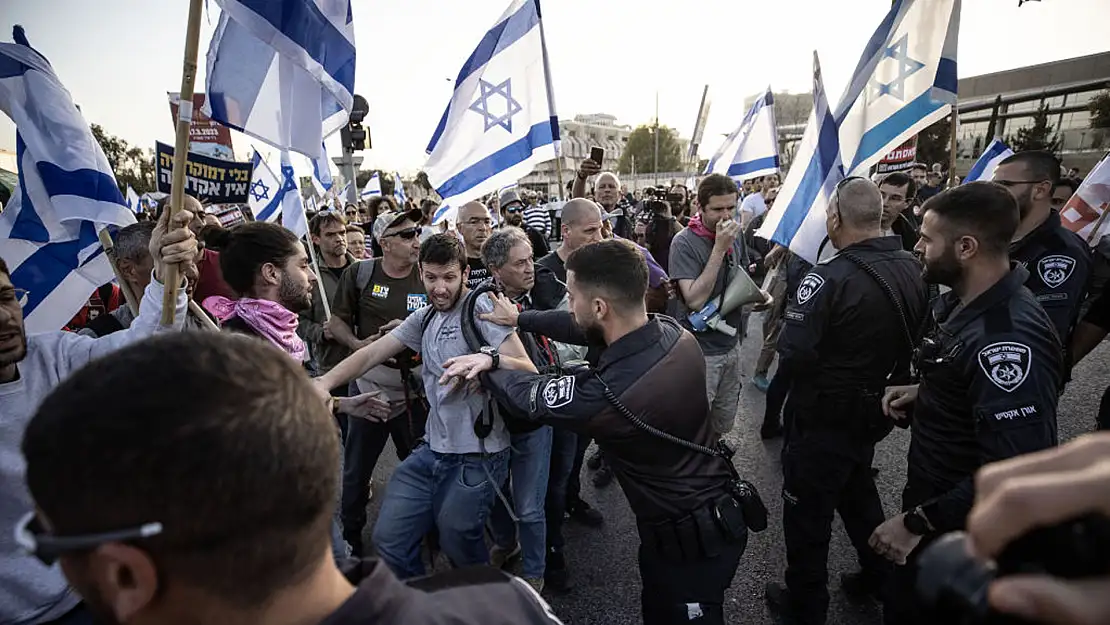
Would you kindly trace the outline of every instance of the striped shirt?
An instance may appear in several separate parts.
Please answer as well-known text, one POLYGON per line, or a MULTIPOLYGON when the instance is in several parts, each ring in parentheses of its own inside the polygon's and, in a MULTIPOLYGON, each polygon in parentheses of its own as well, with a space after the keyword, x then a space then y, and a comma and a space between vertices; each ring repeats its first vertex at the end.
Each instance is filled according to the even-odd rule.
POLYGON ((537 204, 526 208, 523 214, 525 224, 530 228, 544 234, 544 236, 550 238, 551 234, 552 226, 550 215, 546 209, 542 206, 537 204))

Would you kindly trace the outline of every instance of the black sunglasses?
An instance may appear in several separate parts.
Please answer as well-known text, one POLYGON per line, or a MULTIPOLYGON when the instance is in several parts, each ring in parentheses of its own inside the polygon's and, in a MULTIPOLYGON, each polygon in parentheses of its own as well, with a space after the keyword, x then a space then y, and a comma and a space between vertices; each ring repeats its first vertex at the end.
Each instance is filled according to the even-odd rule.
POLYGON ((120 542, 128 542, 152 537, 164 533, 163 525, 157 522, 149 523, 136 527, 100 533, 69 536, 54 536, 45 529, 35 513, 30 511, 17 523, 15 531, 15 540, 20 547, 49 567, 61 556, 70 553, 92 550, 107 543, 120 542))
POLYGON ((506 207, 505 211, 512 214, 519 213, 523 211, 523 207, 515 206, 517 207, 507 208, 506 207))
POLYGON ((404 229, 395 232, 382 235, 382 239, 390 237, 398 236, 405 240, 411 240, 417 236, 420 231, 420 227, 412 227, 404 229))

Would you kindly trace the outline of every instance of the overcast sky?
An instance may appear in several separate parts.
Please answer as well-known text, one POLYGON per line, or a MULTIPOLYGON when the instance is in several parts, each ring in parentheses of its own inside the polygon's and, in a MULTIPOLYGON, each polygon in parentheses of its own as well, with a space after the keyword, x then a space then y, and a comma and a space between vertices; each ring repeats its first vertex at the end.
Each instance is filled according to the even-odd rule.
MULTIPOLYGON (((691 135, 703 85, 709 84, 712 107, 701 156, 711 155, 721 137, 743 118, 743 99, 771 85, 775 91, 809 91, 812 48, 818 49, 830 99, 836 101, 870 35, 889 6, 888 0, 689 0, 649 3, 642 0, 544 0, 543 10, 558 111, 565 120, 576 114, 606 112, 633 126, 653 120, 658 90, 660 122, 691 135)), ((156 140, 173 143, 173 128, 165 92, 179 89, 187 0, 0 0, 0 39, 10 41, 12 24, 23 24, 31 43, 50 60, 88 119, 132 143, 150 149, 156 140)), ((415 173, 425 161, 424 149, 450 96, 453 78, 480 38, 506 8, 509 0, 355 0, 354 13, 358 51, 356 88, 371 104, 368 118, 374 149, 365 153, 365 167, 415 173)), ((1019 9, 1017 0, 964 0, 959 46, 959 76, 965 77, 1108 50, 1109 0, 1031 0, 1019 9)), ((204 57, 217 17, 206 15, 202 29, 198 90, 203 90, 204 57)), ((0 113, 0 149, 14 150, 14 124, 0 113)), ((244 156, 251 146, 244 136, 235 135, 236 151, 244 156)), ((338 154, 338 133, 327 141, 330 154, 338 154)))

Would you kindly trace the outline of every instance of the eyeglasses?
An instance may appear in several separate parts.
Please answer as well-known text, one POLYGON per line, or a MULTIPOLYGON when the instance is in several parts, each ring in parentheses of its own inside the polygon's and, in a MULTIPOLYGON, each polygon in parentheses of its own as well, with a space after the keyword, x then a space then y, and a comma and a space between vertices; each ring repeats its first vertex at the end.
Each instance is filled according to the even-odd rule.
POLYGON ((158 522, 148 523, 135 527, 100 533, 69 536, 55 536, 47 532, 34 512, 29 512, 17 523, 15 531, 16 544, 49 567, 61 556, 70 553, 91 550, 108 543, 134 541, 162 534, 164 530, 163 525, 158 522))
POLYGON ((24 289, 18 288, 0 290, 0 305, 4 305, 9 306, 18 304, 21 309, 26 307, 28 303, 30 292, 24 289))
POLYGON ((1009 188, 1015 186, 1026 184, 1039 184, 1043 182, 1050 182, 1047 180, 1031 180, 1017 181, 997 180, 993 180, 993 182, 1002 186, 1009 188))
POLYGON ((389 237, 398 236, 405 240, 411 240, 418 235, 420 231, 420 227, 412 227, 386 234, 384 234, 379 238, 384 239, 389 237))
POLYGON ((834 189, 833 193, 830 197, 830 204, 835 198, 836 204, 836 214, 838 219, 842 219, 840 209, 839 198, 839 194, 842 188, 850 182, 854 180, 865 180, 866 178, 859 176, 848 176, 837 183, 834 189))

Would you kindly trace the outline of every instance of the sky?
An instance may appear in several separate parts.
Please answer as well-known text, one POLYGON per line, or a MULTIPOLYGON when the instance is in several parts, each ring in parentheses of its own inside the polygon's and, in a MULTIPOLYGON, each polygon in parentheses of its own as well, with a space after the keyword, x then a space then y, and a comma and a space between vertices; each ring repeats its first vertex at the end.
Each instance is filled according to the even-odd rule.
MULTIPOLYGON (((712 106, 700 155, 707 157, 744 115, 744 99, 770 86, 776 91, 805 92, 810 90, 812 49, 818 50, 830 99, 834 106, 865 44, 889 6, 888 0, 544 0, 542 7, 558 113, 563 120, 590 113, 609 113, 633 127, 654 120, 657 92, 660 123, 676 128, 686 138, 692 133, 703 86, 708 84, 712 106)), ((88 120, 134 144, 151 149, 157 139, 172 144, 174 135, 166 91, 179 91, 188 0, 0 0, 0 40, 11 41, 11 25, 22 24, 30 41, 52 64, 88 120)), ((508 6, 508 0, 353 0, 357 55, 356 91, 368 99, 372 149, 363 153, 364 167, 415 174, 425 162, 425 148, 451 94, 453 78, 481 38, 508 6)), ((1018 6, 1018 0, 963 0, 958 63, 960 78, 1110 50, 1105 28, 1110 21, 1110 0, 1038 0, 1018 6)), ((216 1, 206 0, 211 12, 202 19, 197 91, 203 90, 205 53, 219 14, 216 1)), ((0 150, 15 150, 14 124, 0 113, 0 150)), ((236 153, 244 157, 251 149, 251 139, 234 132, 236 153)), ((339 155, 338 132, 326 141, 330 155, 339 155)))

